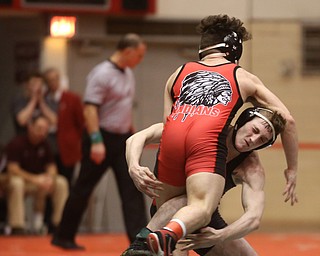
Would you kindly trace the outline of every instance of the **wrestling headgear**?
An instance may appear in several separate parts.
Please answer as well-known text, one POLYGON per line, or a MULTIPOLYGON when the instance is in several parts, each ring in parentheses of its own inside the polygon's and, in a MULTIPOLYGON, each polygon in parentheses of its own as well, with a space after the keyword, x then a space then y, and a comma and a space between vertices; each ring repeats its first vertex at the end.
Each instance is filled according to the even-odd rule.
POLYGON ((271 146, 275 141, 277 137, 277 135, 274 127, 271 121, 265 116, 260 112, 263 111, 268 112, 271 114, 275 113, 272 110, 264 108, 256 107, 250 107, 252 108, 248 108, 242 112, 235 123, 232 138, 233 144, 236 149, 235 143, 235 139, 237 131, 246 123, 250 121, 255 117, 258 117, 262 119, 266 122, 267 122, 270 127, 272 131, 272 137, 269 141, 262 145, 254 149, 257 150, 271 146))
POLYGON ((232 32, 224 37, 223 42, 206 48, 202 49, 199 50, 199 56, 200 60, 206 56, 215 52, 217 52, 214 50, 218 50, 222 53, 224 53, 224 58, 225 58, 233 63, 237 63, 241 57, 243 49, 242 42, 242 41, 238 36, 236 32, 232 32))

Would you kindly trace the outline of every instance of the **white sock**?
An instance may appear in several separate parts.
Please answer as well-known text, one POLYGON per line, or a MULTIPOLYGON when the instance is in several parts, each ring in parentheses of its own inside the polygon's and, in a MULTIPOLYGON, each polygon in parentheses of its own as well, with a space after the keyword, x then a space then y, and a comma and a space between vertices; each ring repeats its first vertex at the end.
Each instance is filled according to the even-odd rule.
POLYGON ((39 212, 35 212, 34 214, 33 223, 33 228, 36 230, 40 230, 43 226, 44 220, 43 222, 44 218, 43 213, 39 212))

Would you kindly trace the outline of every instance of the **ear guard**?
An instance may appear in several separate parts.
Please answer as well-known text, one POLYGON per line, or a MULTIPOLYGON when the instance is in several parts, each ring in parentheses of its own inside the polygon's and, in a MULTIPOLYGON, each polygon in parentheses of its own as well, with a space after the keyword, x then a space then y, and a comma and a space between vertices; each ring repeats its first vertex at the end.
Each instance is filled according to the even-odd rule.
POLYGON ((269 109, 257 107, 251 107, 253 108, 248 108, 242 112, 235 123, 232 138, 233 144, 236 149, 235 143, 235 139, 237 131, 246 123, 252 120, 256 116, 264 120, 271 127, 272 133, 272 137, 269 141, 262 145, 254 149, 254 150, 258 150, 267 147, 271 146, 276 141, 277 137, 274 126, 273 125, 267 117, 260 113, 261 110, 268 112, 272 114, 274 112, 269 109))
POLYGON ((243 48, 242 43, 242 41, 238 36, 236 32, 232 32, 224 37, 223 42, 212 46, 210 46, 204 49, 200 49, 199 52, 199 58, 201 59, 210 54, 215 53, 218 55, 216 56, 222 56, 233 63, 237 63, 241 57, 242 55, 243 48), (215 49, 216 50, 218 50, 222 53, 216 53, 215 49), (223 53, 223 55, 220 54, 223 53))

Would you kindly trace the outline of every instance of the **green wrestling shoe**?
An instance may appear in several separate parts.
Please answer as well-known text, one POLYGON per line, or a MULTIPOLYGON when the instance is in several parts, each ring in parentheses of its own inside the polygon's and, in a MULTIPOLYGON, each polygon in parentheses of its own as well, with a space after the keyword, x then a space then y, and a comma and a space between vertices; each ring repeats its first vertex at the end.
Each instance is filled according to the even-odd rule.
POLYGON ((134 242, 120 255, 123 256, 151 256, 153 255, 151 251, 149 249, 147 245, 146 240, 145 238, 136 238, 134 242))

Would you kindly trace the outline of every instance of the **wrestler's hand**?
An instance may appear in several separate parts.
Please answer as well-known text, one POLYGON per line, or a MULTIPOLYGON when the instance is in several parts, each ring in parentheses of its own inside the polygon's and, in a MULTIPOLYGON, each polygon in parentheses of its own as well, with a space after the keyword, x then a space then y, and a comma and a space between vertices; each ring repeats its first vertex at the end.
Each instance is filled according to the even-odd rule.
POLYGON ((160 196, 156 193, 156 190, 163 190, 163 185, 155 176, 149 169, 148 167, 144 167, 137 165, 133 166, 129 166, 129 174, 138 190, 144 193, 148 196, 152 198, 155 198, 160 196))
POLYGON ((104 159, 105 159, 106 155, 106 150, 105 146, 102 142, 100 143, 93 143, 91 146, 90 157, 94 163, 95 162, 97 164, 101 164, 104 159))
POLYGON ((296 183, 297 175, 295 170, 291 169, 285 169, 284 173, 286 180, 286 186, 284 191, 283 194, 285 197, 285 202, 286 202, 290 201, 291 205, 293 205, 298 202, 298 200, 295 189, 296 189, 296 183))
POLYGON ((200 233, 192 234, 187 235, 186 237, 179 240, 177 244, 182 245, 181 250, 181 251, 190 250, 209 247, 213 246, 223 241, 222 238, 222 232, 213 228, 209 227, 205 227, 200 230, 200 233))

